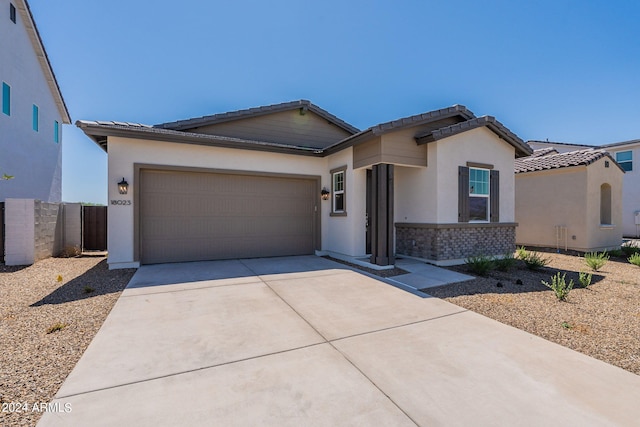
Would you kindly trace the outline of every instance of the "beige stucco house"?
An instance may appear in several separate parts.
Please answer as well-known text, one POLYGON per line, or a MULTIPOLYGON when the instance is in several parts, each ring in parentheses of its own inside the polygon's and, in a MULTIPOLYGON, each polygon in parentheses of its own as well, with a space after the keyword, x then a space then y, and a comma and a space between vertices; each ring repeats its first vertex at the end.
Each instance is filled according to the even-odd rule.
POLYGON ((552 147, 534 150, 533 155, 517 159, 515 163, 515 183, 516 189, 515 218, 518 225, 516 233, 517 245, 565 248, 582 251, 595 251, 613 248, 619 248, 622 243, 622 190, 624 171, 606 150, 585 149, 560 153, 552 147))
POLYGON ((112 269, 152 263, 307 254, 328 254, 338 257, 363 257, 378 265, 392 265, 396 254, 414 256, 438 264, 461 263, 469 254, 502 254, 515 248, 514 158, 532 153, 527 145, 492 116, 476 117, 470 110, 458 105, 373 126, 363 132, 306 100, 302 100, 151 126, 117 122, 78 121, 76 125, 108 152, 109 208, 108 262, 112 269), (128 183, 126 194, 120 194, 118 183, 128 183))
POLYGON ((640 168, 634 167, 634 163, 640 156, 640 139, 626 141, 606 144, 595 147, 577 144, 566 143, 547 141, 528 141, 528 145, 534 149, 549 148, 555 148, 559 153, 590 148, 603 149, 610 153, 615 159, 625 172, 623 180, 622 199, 622 221, 621 225, 623 236, 631 238, 640 238, 640 168))

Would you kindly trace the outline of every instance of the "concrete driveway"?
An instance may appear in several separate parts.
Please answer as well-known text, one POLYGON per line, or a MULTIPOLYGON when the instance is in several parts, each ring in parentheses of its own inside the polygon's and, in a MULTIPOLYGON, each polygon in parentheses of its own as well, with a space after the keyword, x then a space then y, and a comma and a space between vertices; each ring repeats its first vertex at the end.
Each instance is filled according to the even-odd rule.
POLYGON ((637 426, 640 419, 640 377, 435 298, 421 298, 322 258, 310 256, 143 266, 138 270, 97 335, 55 397, 61 411, 45 413, 38 426, 339 426, 486 426, 637 426))

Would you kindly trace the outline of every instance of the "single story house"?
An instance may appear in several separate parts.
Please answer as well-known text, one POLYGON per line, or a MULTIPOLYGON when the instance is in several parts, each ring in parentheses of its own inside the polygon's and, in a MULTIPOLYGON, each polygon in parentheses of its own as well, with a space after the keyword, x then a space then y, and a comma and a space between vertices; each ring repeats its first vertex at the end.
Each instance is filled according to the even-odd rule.
POLYGON ((584 251, 596 251, 620 247, 622 243, 622 191, 624 171, 608 152, 604 150, 585 149, 559 153, 554 147, 548 147, 536 150, 531 156, 516 159, 515 164, 515 219, 519 225, 516 231, 516 244, 526 246, 552 247, 584 251))
POLYGON ((523 141, 492 116, 477 117, 461 104, 380 124, 362 131, 306 100, 301 100, 151 126, 142 124, 105 121, 77 121, 77 125, 108 153, 109 208, 108 213, 108 262, 111 268, 137 267, 142 264, 305 254, 330 254, 337 257, 365 257, 378 266, 393 265, 396 253, 416 257, 438 264, 455 264, 474 254, 500 255, 515 249, 515 204, 514 159, 533 152, 523 141))
POLYGON ((634 159, 640 159, 640 139, 633 140, 601 145, 595 147, 577 144, 545 141, 528 141, 528 145, 535 149, 551 147, 562 153, 575 150, 592 148, 603 149, 609 152, 622 168, 625 172, 623 180, 622 199, 622 221, 620 225, 624 237, 636 238, 640 238, 640 168, 634 166, 634 159))

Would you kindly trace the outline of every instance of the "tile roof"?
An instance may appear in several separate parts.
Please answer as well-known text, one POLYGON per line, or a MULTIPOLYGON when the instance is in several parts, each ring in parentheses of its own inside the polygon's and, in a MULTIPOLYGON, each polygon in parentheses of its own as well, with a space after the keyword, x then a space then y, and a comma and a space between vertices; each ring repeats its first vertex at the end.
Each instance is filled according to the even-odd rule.
POLYGON ((533 172, 538 171, 564 168, 584 165, 588 165, 604 157, 608 157, 612 162, 622 170, 608 152, 602 149, 585 149, 562 153, 555 153, 544 155, 534 155, 522 158, 516 159, 514 165, 515 173, 533 172))
POLYGON ((183 120, 158 124, 153 127, 175 130, 187 130, 191 128, 209 125, 268 114, 276 112, 286 111, 303 108, 313 112, 341 128, 352 134, 360 133, 360 130, 335 116, 327 111, 313 104, 307 100, 299 100, 282 103, 258 107, 222 113, 183 120))
POLYGON ((109 121, 94 121, 78 120, 75 125, 80 128, 107 152, 107 136, 115 136, 145 138, 151 138, 162 141, 179 142, 201 145, 212 145, 233 148, 256 149, 254 150, 267 149, 271 151, 315 155, 320 155, 323 151, 313 148, 285 144, 213 135, 163 129, 148 125, 137 123, 109 121))
POLYGON ((532 150, 525 142, 512 132, 496 119, 492 116, 483 116, 462 122, 441 128, 416 136, 417 143, 427 143, 452 136, 470 130, 485 126, 501 138, 513 146, 516 150, 517 157, 527 156, 531 154, 532 150))
POLYGON ((559 152, 555 148, 551 147, 547 147, 545 148, 537 149, 532 152, 534 153, 530 156, 533 157, 538 157, 545 156, 551 154, 558 154, 559 152))

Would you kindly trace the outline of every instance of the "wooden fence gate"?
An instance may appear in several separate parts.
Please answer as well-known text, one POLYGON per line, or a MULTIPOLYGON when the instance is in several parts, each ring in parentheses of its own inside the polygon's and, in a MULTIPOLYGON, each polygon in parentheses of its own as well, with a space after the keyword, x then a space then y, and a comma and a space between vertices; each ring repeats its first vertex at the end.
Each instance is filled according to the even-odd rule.
POLYGON ((82 228, 83 250, 92 250, 103 251, 107 250, 107 206, 82 206, 82 216, 83 220, 82 228))

